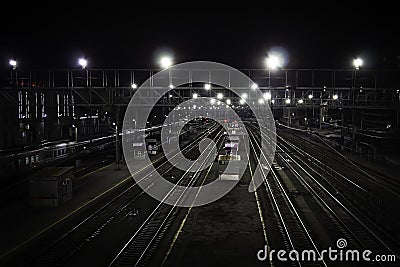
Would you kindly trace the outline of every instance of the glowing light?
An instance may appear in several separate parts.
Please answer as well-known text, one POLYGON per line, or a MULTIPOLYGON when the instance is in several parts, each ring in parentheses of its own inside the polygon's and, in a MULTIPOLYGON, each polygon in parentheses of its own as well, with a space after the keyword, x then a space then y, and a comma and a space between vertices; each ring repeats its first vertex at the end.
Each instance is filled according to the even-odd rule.
POLYGON ((292 103, 291 102, 291 100, 292 99, 289 98, 285 99, 285 103, 288 104, 292 103))
POLYGON ((217 96, 218 99, 222 99, 223 98, 223 94, 222 93, 218 93, 217 96))
POLYGON ((245 104, 245 100, 244 99, 240 99, 239 103, 242 105, 245 104))
POLYGON ((12 68, 15 69, 17 65, 17 61, 13 59, 10 59, 9 62, 10 66, 14 67, 12 68))
POLYGON ((215 104, 216 101, 213 97, 210 101, 211 104, 215 104))
POLYGON ((270 69, 276 69, 282 66, 282 60, 280 56, 276 55, 270 55, 266 60, 267 67, 270 69))
POLYGON ((211 89, 211 84, 205 84, 204 87, 204 89, 209 90, 211 89))
POLYGON ((169 86, 170 89, 173 89, 174 87, 173 83, 172 85, 171 83, 169 86))
POLYGON ((229 99, 227 99, 226 102, 227 105, 230 105, 231 104, 231 100, 229 99))
POLYGON ((260 104, 264 104, 264 99, 259 99, 258 102, 260 104))
POLYGON ((78 58, 78 63, 84 70, 87 66, 88 62, 85 58, 81 58, 79 60, 78 58))
POLYGON ((138 86, 134 83, 132 83, 131 86, 132 89, 136 89, 137 87, 138 86))
POLYGON ((263 98, 266 100, 270 100, 271 98, 272 97, 270 92, 266 92, 263 94, 263 98))
POLYGON ((359 69, 363 64, 363 60, 361 58, 357 58, 353 60, 353 64, 356 69, 359 69))
POLYGON ((194 100, 195 99, 198 98, 198 94, 196 93, 195 92, 192 96, 194 100))
POLYGON ((313 97, 312 93, 311 95, 310 93, 308 96, 309 99, 312 99, 313 97))
POLYGON ((299 99, 298 102, 299 104, 303 104, 304 102, 304 100, 303 99, 299 99))
POLYGON ((173 65, 171 57, 165 56, 160 59, 160 63, 161 67, 165 69, 166 69, 173 65))
POLYGON ((258 88, 258 85, 255 83, 254 82, 251 86, 252 87, 250 88, 254 90, 258 88))
POLYGON ((248 95, 245 93, 243 93, 241 97, 244 99, 247 99, 248 95))
POLYGON ((333 100, 337 100, 338 99, 338 95, 336 94, 334 95, 333 96, 333 100))

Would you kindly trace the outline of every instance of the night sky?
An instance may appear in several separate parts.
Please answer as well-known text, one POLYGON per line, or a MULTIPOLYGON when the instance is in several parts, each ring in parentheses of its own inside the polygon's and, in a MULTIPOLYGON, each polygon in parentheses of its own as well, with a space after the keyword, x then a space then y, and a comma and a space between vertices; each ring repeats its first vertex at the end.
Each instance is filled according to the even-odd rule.
POLYGON ((375 1, 373 6, 369 1, 362 1, 351 4, 344 2, 320 1, 307 5, 300 3, 295 4, 285 1, 263 1, 257 2, 243 1, 216 4, 218 1, 186 1, 178 2, 164 1, 162 5, 154 1, 107 1, 107 5, 101 1, 91 2, 53 1, 51 5, 34 1, 23 3, 14 0, 7 8, 3 8, 1 22, 0 60, 4 69, 8 69, 8 60, 13 57, 18 59, 20 69, 57 68, 77 68, 77 58, 83 56, 89 59, 89 68, 156 68, 159 55, 163 53, 172 53, 175 63, 196 60, 205 60, 216 61, 230 65, 236 68, 262 68, 269 50, 274 47, 283 47, 289 54, 288 68, 351 68, 352 58, 359 56, 364 58, 366 68, 399 68, 400 38, 398 23, 398 10, 392 1, 385 4, 381 1, 375 1))

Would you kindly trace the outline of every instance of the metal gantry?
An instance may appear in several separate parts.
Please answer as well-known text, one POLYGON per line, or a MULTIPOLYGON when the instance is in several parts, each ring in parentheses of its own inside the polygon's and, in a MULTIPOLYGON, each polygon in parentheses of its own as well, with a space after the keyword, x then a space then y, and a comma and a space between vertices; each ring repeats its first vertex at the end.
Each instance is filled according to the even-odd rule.
MULTIPOLYGON (((156 94, 159 81, 152 76, 161 69, 78 69, 25 71, 18 69, 12 69, 8 76, 4 77, 0 91, 0 102, 2 111, 0 122, 5 125, 2 144, 15 143, 12 138, 25 139, 25 143, 36 140, 58 138, 69 134, 71 125, 76 125, 79 130, 79 135, 84 134, 89 135, 101 130, 102 124, 109 126, 118 117, 123 118, 122 114, 136 90, 149 79, 149 98, 156 94), (37 137, 27 137, 32 127, 37 129, 37 137), (76 120, 94 120, 89 122, 78 124, 76 120), (46 126, 56 128, 45 133, 46 126), (10 133, 4 133, 11 128, 16 128, 10 133), (85 123, 89 125, 85 131, 85 123)), ((254 82, 261 91, 269 94, 267 101, 271 106, 276 116, 285 118, 289 124, 299 116, 305 119, 318 118, 320 125, 326 118, 333 117, 343 122, 351 111, 353 122, 358 121, 360 129, 373 119, 359 114, 368 110, 377 110, 381 113, 394 115, 394 119, 386 123, 398 130, 400 98, 399 100, 400 79, 399 70, 327 69, 279 69, 275 70, 259 69, 241 69, 253 81, 239 88, 245 92, 251 90, 254 82), (341 110, 337 115, 332 114, 336 111, 341 110)), ((205 89, 203 84, 195 83, 193 75, 202 75, 203 80, 212 81, 213 70, 178 70, 171 68, 167 75, 161 78, 174 88, 156 104, 166 113, 178 104, 192 97, 194 92, 199 96, 216 97, 218 92, 224 92, 224 96, 232 101, 232 106, 240 106, 240 97, 225 89, 213 84, 209 90, 205 89), (186 83, 177 87, 183 79, 186 83)), ((235 85, 229 72, 225 71, 224 76, 231 87, 235 85)))

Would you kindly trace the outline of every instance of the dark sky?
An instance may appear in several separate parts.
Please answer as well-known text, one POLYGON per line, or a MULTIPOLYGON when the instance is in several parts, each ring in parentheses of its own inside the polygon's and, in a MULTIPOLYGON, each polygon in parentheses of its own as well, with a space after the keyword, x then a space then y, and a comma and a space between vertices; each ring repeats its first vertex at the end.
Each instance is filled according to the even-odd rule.
POLYGON ((400 48, 398 20, 399 12, 393 3, 380 1, 361 1, 350 4, 345 2, 321 1, 305 4, 298 1, 293 4, 288 1, 239 1, 216 4, 218 1, 185 1, 177 2, 165 1, 161 4, 148 0, 132 1, 98 1, 94 2, 52 1, 51 4, 34 1, 23 3, 16 1, 2 11, 1 24, 0 60, 6 69, 10 57, 17 58, 20 69, 41 68, 77 68, 77 58, 81 56, 87 57, 91 68, 153 68, 157 67, 157 59, 160 53, 167 52, 172 54, 176 63, 194 60, 208 60, 221 62, 237 68, 263 68, 265 58, 272 47, 283 47, 289 54, 288 68, 351 68, 352 57, 362 56, 366 64, 365 68, 377 68, 398 66, 397 56, 400 56, 400 48))

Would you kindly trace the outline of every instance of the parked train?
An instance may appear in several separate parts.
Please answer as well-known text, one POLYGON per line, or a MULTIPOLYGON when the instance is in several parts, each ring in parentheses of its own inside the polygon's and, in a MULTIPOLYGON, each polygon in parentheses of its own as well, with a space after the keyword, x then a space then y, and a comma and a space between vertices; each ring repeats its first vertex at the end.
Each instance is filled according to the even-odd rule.
POLYGON ((11 152, 7 154, 0 156, 0 176, 6 179, 26 174, 40 167, 46 166, 50 164, 54 164, 71 158, 82 153, 88 153, 94 151, 99 151, 109 149, 114 146, 115 138, 115 134, 107 136, 100 137, 89 140, 74 142, 65 141, 55 142, 50 142, 42 145, 41 147, 27 151, 11 152))

